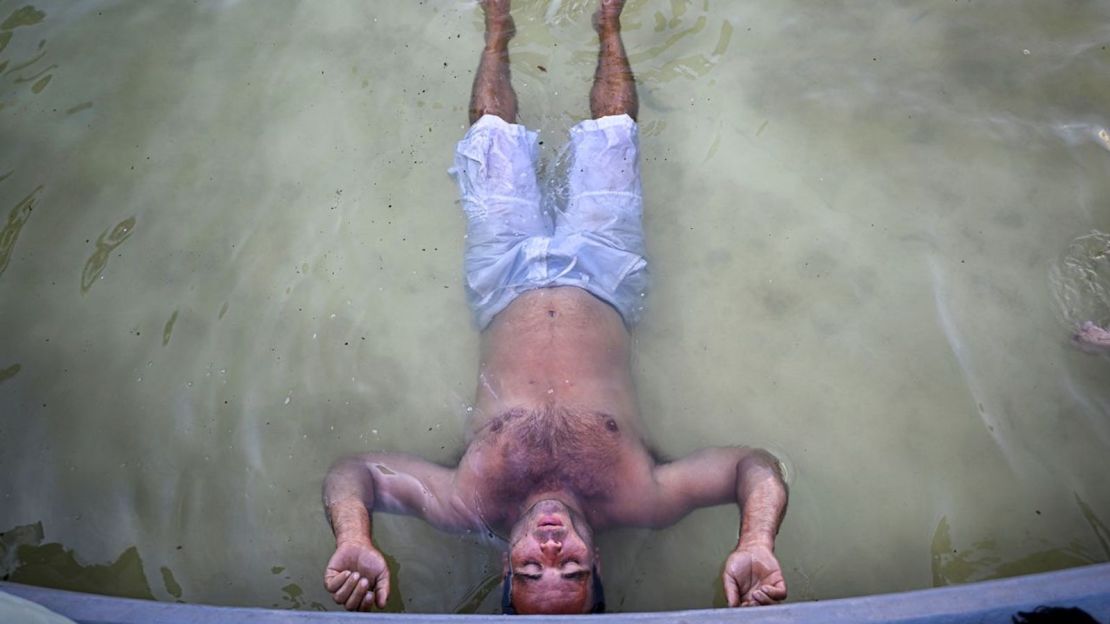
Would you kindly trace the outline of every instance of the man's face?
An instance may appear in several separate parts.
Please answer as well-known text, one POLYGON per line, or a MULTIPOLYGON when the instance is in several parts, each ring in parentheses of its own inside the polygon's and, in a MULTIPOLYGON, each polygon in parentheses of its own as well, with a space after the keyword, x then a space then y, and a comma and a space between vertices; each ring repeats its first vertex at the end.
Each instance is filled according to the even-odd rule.
POLYGON ((510 549, 507 562, 512 574, 512 602, 519 613, 585 613, 592 605, 591 586, 597 557, 592 544, 592 533, 585 519, 562 503, 553 499, 536 503, 514 526, 510 538, 510 549))

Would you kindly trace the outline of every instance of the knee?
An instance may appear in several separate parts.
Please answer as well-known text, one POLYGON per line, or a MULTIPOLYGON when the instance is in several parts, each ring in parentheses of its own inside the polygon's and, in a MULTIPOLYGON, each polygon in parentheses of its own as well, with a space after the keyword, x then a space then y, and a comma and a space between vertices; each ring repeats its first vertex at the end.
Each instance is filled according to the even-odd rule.
POLYGON ((472 126, 475 123, 485 115, 493 115, 498 117, 511 124, 516 123, 516 110, 508 110, 504 107, 493 105, 484 105, 482 106, 472 107, 469 112, 469 121, 472 126))

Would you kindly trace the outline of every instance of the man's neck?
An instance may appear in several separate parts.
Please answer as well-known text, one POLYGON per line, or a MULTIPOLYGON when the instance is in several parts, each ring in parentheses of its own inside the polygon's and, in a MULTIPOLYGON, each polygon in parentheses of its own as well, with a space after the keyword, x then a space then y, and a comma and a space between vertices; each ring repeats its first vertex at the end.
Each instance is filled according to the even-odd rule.
POLYGON ((522 515, 532 508, 536 503, 546 500, 555 500, 565 505, 572 511, 580 515, 584 515, 583 511, 583 507, 578 497, 571 491, 564 489, 558 490, 546 490, 533 493, 526 498, 518 510, 518 517, 522 515))

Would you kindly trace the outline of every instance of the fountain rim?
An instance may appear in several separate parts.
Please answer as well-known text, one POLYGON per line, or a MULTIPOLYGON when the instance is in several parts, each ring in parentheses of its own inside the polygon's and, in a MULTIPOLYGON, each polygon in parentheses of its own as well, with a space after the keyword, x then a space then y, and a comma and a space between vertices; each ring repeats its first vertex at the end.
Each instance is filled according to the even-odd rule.
MULTIPOLYGON (((937 588, 827 600, 798 602, 752 609, 713 609, 658 612, 635 612, 604 615, 565 616, 529 616, 528 622, 575 620, 585 622, 617 619, 628 622, 655 623, 682 621, 707 624, 791 622, 857 623, 861 624, 887 622, 930 624, 965 622, 1011 622, 1011 615, 1042 605, 1080 607, 1102 622, 1110 618, 1110 562, 1051 572, 937 588)), ((112 597, 0 582, 0 591, 37 603, 80 624, 117 624, 162 623, 219 624, 248 621, 257 624, 342 622, 368 617, 359 613, 298 611, 172 603, 112 597)), ((498 615, 415 614, 374 613, 373 618, 378 621, 451 623, 506 621, 498 615)))

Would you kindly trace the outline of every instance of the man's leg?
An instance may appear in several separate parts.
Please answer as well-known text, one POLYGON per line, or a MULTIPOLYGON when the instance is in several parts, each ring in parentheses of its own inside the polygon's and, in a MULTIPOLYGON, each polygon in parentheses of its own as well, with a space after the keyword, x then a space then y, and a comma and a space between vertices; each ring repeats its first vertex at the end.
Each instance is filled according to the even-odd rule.
POLYGON ((536 176, 537 134, 516 123, 517 100, 510 83, 508 44, 514 33, 509 0, 482 0, 486 24, 486 41, 473 87, 469 115, 471 126, 456 148, 454 166, 451 170, 459 186, 462 207, 467 218, 467 234, 464 261, 466 294, 478 325, 483 329, 496 314, 509 305, 517 294, 530 287, 537 257, 536 250, 544 247, 552 229, 551 216, 541 210, 541 196, 536 176))
POLYGON ((596 119, 605 116, 627 114, 635 120, 638 115, 638 100, 634 78, 620 35, 620 16, 625 0, 601 0, 601 5, 594 18, 594 24, 600 39, 599 59, 594 82, 590 95, 591 115, 596 119))
POLYGON ((616 308, 628 326, 634 325, 640 317, 648 281, 642 226, 642 198, 638 154, 637 98, 634 78, 620 38, 620 16, 624 0, 602 0, 594 21, 600 42, 599 61, 590 98, 592 119, 584 120, 571 129, 570 162, 567 169, 567 203, 565 209, 557 214, 555 232, 549 251, 559 276, 555 284, 581 287, 616 308))
POLYGON ((486 114, 496 115, 509 123, 516 123, 517 109, 517 97, 511 85, 508 45, 515 32, 515 26, 510 13, 510 0, 482 0, 481 4, 484 10, 486 27, 485 45, 472 89, 469 114, 469 118, 471 125, 486 114))

